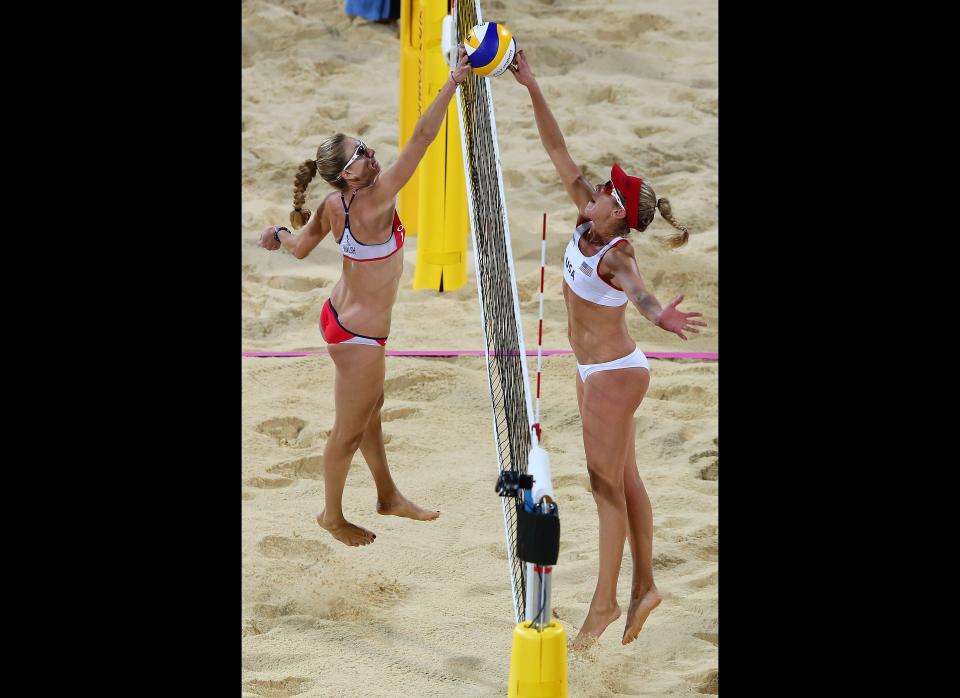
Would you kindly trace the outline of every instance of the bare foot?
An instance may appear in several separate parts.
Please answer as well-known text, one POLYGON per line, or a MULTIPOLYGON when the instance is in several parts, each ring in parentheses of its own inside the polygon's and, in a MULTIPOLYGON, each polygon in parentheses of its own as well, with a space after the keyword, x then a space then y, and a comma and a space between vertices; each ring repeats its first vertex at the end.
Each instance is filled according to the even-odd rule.
POLYGON ((618 619, 622 613, 619 605, 598 612, 591 603, 589 611, 573 644, 573 648, 577 650, 585 649, 596 642, 609 624, 618 619))
POLYGON ((324 516, 325 511, 316 515, 316 520, 319 525, 330 533, 334 538, 347 545, 353 547, 367 545, 373 542, 376 537, 374 533, 368 530, 350 523, 341 517, 339 520, 326 520, 324 516))
POLYGON ((427 510, 406 499, 406 498, 398 493, 394 498, 386 502, 378 500, 376 508, 378 513, 382 515, 391 515, 408 518, 421 521, 433 520, 439 517, 440 511, 435 511, 427 510))
POLYGON ((657 607, 663 599, 655 587, 649 590, 640 598, 632 598, 628 611, 626 625, 622 640, 622 644, 626 645, 636 639, 651 611, 657 607))

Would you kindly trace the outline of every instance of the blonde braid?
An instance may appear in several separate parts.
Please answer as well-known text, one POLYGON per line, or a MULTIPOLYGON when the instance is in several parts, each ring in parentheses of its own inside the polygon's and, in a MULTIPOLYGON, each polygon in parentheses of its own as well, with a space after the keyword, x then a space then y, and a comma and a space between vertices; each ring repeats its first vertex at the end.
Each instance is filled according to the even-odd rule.
POLYGON ((347 185, 340 175, 347 159, 343 152, 343 143, 347 137, 341 132, 336 134, 322 142, 317 151, 317 159, 303 161, 299 167, 296 175, 293 189, 294 195, 294 209, 290 214, 290 221, 294 228, 299 228, 307 223, 311 215, 311 211, 303 206, 306 199, 306 190, 313 177, 318 174, 329 184, 338 189, 345 189, 347 185))
POLYGON ((665 198, 659 198, 656 205, 663 218, 667 220, 673 227, 680 231, 679 233, 674 233, 664 239, 666 244, 673 248, 679 247, 685 244, 689 237, 689 232, 687 227, 679 223, 673 216, 669 200, 665 198))
POLYGON ((657 199, 656 194, 649 182, 642 179, 639 199, 638 212, 638 221, 637 230, 644 231, 652 223, 657 209, 667 221, 680 232, 664 237, 654 236, 660 243, 672 248, 680 247, 687 242, 689 235, 688 229, 677 222, 673 216, 669 200, 665 198, 657 199))
POLYGON ((304 225, 309 221, 312 212, 307 208, 302 207, 306 199, 306 191, 307 187, 317 172, 317 167, 315 161, 311 160, 305 160, 299 167, 295 179, 293 189, 294 197, 293 201, 294 205, 294 210, 289 214, 290 222, 294 229, 298 229, 304 225))

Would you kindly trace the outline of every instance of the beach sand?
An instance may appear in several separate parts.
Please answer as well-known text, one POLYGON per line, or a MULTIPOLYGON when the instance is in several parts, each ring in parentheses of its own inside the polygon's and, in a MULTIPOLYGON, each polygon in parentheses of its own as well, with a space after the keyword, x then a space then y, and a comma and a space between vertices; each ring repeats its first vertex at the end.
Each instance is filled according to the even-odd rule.
MULTIPOLYGON (((376 515, 373 481, 359 452, 353 462, 343 499, 347 518, 378 533, 375 544, 348 549, 319 528, 312 517, 323 507, 322 451, 333 420, 333 365, 324 355, 293 358, 242 358, 242 691, 251 696, 503 696, 507 688, 513 616, 500 501, 493 491, 497 467, 483 357, 433 358, 388 357, 383 415, 387 451, 394 478, 406 496, 443 514, 428 524, 376 515)), ((592 183, 604 181, 614 160, 648 178, 691 231, 690 242, 678 250, 664 250, 634 233, 641 274, 663 304, 684 292, 682 309, 702 311, 709 327, 686 343, 626 309, 630 332, 644 352, 718 352, 717 5, 709 2, 615 0, 604 2, 482 1, 485 19, 506 22, 526 53, 565 135, 569 151, 592 183)), ((326 240, 305 260, 256 247, 259 231, 268 224, 288 224, 295 167, 336 130, 365 139, 386 168, 398 156, 398 30, 345 16, 341 0, 242 3, 242 351, 323 350, 316 317, 340 274, 341 254, 332 240, 326 240)), ((651 387, 636 416, 637 459, 654 511, 654 569, 663 600, 632 645, 620 645, 632 571, 627 547, 618 595, 624 614, 592 649, 568 653, 570 696, 691 695, 718 693, 718 361, 651 361, 651 387)), ((536 348, 541 218, 548 213, 548 259, 543 348, 569 350, 559 265, 577 215, 539 142, 526 90, 507 73, 492 82, 521 311, 528 348, 536 348)), ((553 612, 572 640, 586 614, 597 574, 597 519, 584 461, 575 393, 576 359, 562 355, 543 358, 541 417, 561 514, 561 556, 554 571, 553 612)), ((401 285, 388 344, 390 350, 482 349, 483 343, 471 251, 467 286, 447 293, 412 289, 417 237, 407 237, 401 285)), ((313 211, 329 188, 317 178, 307 193, 313 211)), ((658 216, 648 232, 667 234, 673 229, 658 216)))

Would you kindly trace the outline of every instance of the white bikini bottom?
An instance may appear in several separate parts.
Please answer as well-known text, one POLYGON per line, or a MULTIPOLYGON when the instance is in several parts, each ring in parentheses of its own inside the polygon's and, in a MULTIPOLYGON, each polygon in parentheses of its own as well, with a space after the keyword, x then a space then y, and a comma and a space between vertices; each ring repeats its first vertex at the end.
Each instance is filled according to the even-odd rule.
POLYGON ((577 366, 581 379, 584 383, 590 375, 596 372, 626 368, 639 367, 649 369, 649 363, 643 352, 637 347, 633 352, 621 358, 611 361, 602 363, 582 365, 578 363, 577 366))

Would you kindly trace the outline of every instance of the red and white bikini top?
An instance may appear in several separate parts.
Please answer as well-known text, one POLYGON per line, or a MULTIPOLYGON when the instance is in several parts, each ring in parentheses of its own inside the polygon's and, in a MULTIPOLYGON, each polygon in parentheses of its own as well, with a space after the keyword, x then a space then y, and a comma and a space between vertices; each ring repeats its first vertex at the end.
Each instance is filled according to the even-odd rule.
POLYGON ((358 241, 351 233, 349 222, 349 209, 356 195, 354 190, 350 205, 346 204, 343 194, 340 194, 345 216, 344 229, 338 243, 344 256, 351 260, 364 262, 384 259, 391 256, 398 250, 402 248, 404 243, 405 231, 397 211, 394 212, 393 229, 390 237, 386 242, 375 244, 365 244, 358 241))
POLYGON ((615 237, 592 256, 584 256, 579 247, 579 239, 592 227, 592 221, 587 221, 576 228, 571 239, 566 248, 564 258, 564 281, 576 295, 583 299, 600 305, 616 307, 626 304, 628 300, 625 292, 600 277, 598 269, 604 255, 613 247, 624 241, 624 237, 615 237))

